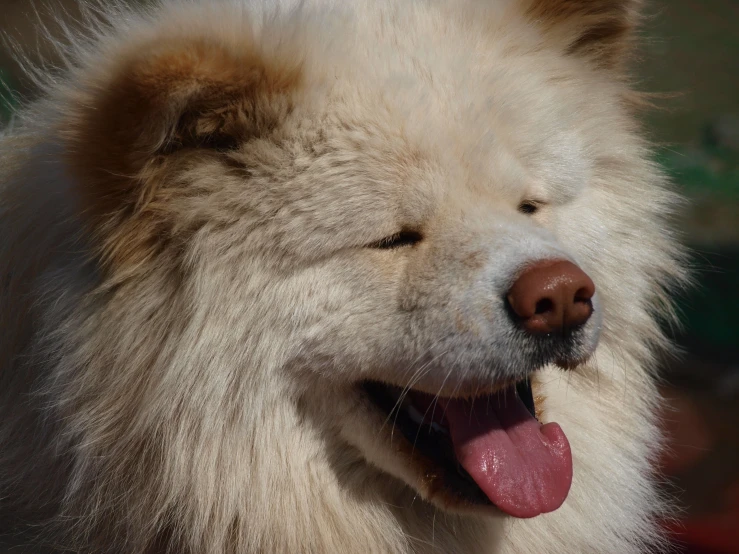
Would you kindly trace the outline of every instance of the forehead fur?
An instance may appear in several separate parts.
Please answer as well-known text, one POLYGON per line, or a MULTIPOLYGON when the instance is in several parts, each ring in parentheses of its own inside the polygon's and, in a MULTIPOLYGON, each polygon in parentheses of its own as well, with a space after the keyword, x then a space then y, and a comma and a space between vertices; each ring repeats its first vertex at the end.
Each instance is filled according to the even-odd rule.
MULTIPOLYGON (((615 19, 621 11, 584 8, 585 3, 563 2, 557 10, 548 2, 466 3, 466 11, 441 3, 430 9, 412 3, 358 2, 323 10, 319 0, 310 5, 283 0, 269 7, 267 3, 218 2, 205 6, 166 4, 130 36, 124 26, 94 47, 108 51, 106 68, 86 67, 83 60, 71 98, 71 115, 62 117, 71 168, 77 176, 87 213, 91 214, 106 256, 120 265, 136 264, 152 255, 172 234, 172 198, 184 193, 175 176, 187 150, 190 166, 222 150, 265 136, 279 127, 296 104, 312 102, 313 118, 327 115, 345 125, 384 127, 408 135, 416 150, 458 166, 457 178, 482 187, 493 186, 513 200, 525 194, 564 201, 581 189, 591 169, 584 145, 590 142, 586 126, 608 117, 607 110, 590 102, 596 87, 600 98, 616 103, 625 89, 595 66, 567 55, 576 49, 557 38, 573 29, 589 29, 595 17, 615 19)), ((590 155, 598 147, 589 143, 590 155)))

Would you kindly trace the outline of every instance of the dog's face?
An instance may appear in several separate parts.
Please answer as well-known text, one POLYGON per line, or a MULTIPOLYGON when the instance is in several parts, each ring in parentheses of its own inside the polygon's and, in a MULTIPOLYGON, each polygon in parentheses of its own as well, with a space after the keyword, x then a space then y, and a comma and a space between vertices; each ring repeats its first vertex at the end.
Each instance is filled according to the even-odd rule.
POLYGON ((488 509, 492 504, 515 516, 528 517, 556 509, 566 497, 573 474, 567 437, 553 421, 531 384, 538 369, 555 366, 562 372, 584 363, 596 350, 604 316, 602 286, 591 269, 606 262, 608 215, 592 182, 613 169, 605 153, 624 133, 610 49, 597 47, 571 21, 583 16, 576 10, 542 24, 536 6, 513 3, 498 11, 477 6, 452 17, 442 6, 421 13, 398 8, 393 28, 349 26, 340 16, 331 42, 319 37, 330 23, 307 23, 298 31, 277 20, 260 30, 227 37, 210 35, 220 10, 205 11, 187 32, 153 34, 94 76, 69 121, 70 158, 109 274, 124 284, 166 270, 175 272, 193 313, 213 341, 199 350, 200 362, 219 357, 238 383, 280 382, 323 433, 334 433, 373 464, 447 509, 488 509), (373 52, 359 49, 377 33, 373 52))

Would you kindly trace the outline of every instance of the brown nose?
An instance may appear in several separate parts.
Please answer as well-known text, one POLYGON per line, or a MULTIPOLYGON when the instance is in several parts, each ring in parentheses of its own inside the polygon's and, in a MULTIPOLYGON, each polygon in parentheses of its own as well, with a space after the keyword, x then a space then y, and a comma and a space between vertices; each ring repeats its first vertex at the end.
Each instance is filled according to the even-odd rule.
POLYGON ((591 300, 595 292, 595 287, 591 279, 576 265, 568 261, 559 259, 539 262, 525 269, 510 289, 507 296, 510 306, 519 319, 523 327, 532 334, 544 334, 565 332, 583 324, 589 319, 593 311, 591 300))

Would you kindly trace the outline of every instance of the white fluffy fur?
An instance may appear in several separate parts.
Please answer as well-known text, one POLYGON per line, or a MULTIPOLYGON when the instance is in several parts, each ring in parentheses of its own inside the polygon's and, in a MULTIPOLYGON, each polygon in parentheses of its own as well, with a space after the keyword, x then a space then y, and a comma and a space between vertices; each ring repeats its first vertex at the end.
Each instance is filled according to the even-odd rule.
POLYGON ((664 342, 654 317, 668 310, 664 287, 682 275, 666 221, 675 202, 652 163, 631 113, 634 97, 619 69, 599 63, 600 50, 573 51, 579 15, 543 21, 530 14, 526 0, 406 1, 360 0, 165 2, 145 10, 89 9, 86 38, 71 34, 59 48, 68 65, 43 80, 44 96, 23 112, 0 144, 0 516, 11 533, 42 529, 33 539, 83 552, 284 553, 635 553, 664 545, 654 522, 665 511, 649 462, 661 444, 654 413, 659 399, 650 371, 654 348, 664 342), (589 337, 601 339, 592 360, 571 372, 547 366, 536 377, 546 420, 560 422, 573 448, 574 480, 568 500, 558 511, 528 521, 444 509, 431 499, 411 461, 388 443, 380 417, 359 400, 354 384, 367 376, 447 395, 469 386, 518 376, 516 345, 508 333, 500 299, 518 268, 529 260, 561 255, 577 261, 596 283, 599 304, 589 337), (69 149, 80 149, 80 117, 132 59, 145 63, 152 43, 203 39, 238 52, 245 39, 269 65, 285 59, 300 65, 301 80, 272 133, 241 145, 227 166, 212 153, 194 154, 166 176, 182 190, 162 206, 172 238, 132 266, 110 264, 99 237, 111 230, 90 229, 69 149), (380 251, 361 248, 403 226, 420 226, 425 240, 414 250, 380 251), (515 206, 529 198, 545 204, 535 216, 520 215, 515 206))

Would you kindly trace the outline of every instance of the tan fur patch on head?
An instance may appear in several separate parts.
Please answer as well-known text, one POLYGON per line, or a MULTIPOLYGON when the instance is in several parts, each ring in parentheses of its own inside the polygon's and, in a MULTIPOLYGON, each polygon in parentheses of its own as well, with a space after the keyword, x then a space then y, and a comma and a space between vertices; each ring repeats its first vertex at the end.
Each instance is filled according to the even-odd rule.
POLYGON ((302 73, 297 65, 266 59, 253 44, 243 44, 238 50, 197 38, 177 38, 139 45, 138 53, 125 57, 108 78, 91 86, 67 122, 69 163, 78 180, 86 212, 90 216, 95 234, 101 237, 103 258, 116 266, 136 265, 147 259, 168 236, 172 223, 167 221, 167 205, 172 196, 181 193, 173 177, 174 154, 185 149, 198 149, 216 153, 273 131, 289 109, 291 94, 299 85, 302 73))
POLYGON ((532 0, 526 13, 538 23, 556 40, 561 41, 569 53, 586 56, 602 67, 617 68, 628 58, 627 54, 632 41, 633 32, 639 21, 640 0, 532 0))

